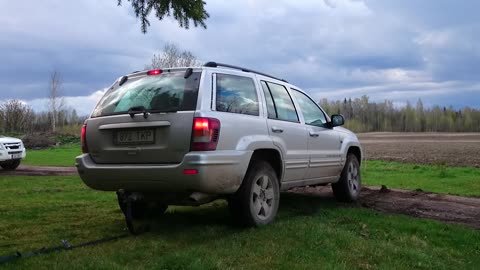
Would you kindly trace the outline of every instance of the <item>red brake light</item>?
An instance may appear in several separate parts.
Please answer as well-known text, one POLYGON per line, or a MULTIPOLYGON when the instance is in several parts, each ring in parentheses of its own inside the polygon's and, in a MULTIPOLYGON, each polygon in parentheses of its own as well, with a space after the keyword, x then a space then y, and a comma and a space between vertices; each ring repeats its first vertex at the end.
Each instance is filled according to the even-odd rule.
POLYGON ((193 175, 198 174, 198 170, 196 169, 185 169, 183 172, 183 174, 188 175, 193 175))
POLYGON ((147 72, 147 75, 160 75, 162 72, 162 70, 157 69, 155 70, 151 70, 147 72))
POLYGON ((88 149, 86 139, 86 127, 88 126, 84 125, 83 124, 81 131, 81 143, 82 153, 88 153, 88 149))
POLYGON ((192 138, 191 149, 193 151, 209 151, 216 150, 217 145, 219 136, 220 128, 220 122, 218 119, 210 118, 202 118, 196 117, 198 118, 194 118, 192 134, 192 138))

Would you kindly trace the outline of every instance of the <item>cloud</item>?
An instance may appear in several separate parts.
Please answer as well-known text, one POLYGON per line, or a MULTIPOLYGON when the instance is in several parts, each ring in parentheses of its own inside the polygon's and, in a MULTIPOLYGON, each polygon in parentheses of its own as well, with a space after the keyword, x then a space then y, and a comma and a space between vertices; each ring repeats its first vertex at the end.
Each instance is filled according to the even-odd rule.
POLYGON ((479 87, 480 79, 477 74, 480 67, 480 24, 477 19, 480 2, 471 0, 458 2, 440 0, 412 1, 353 0, 295 1, 281 0, 272 5, 271 1, 207 1, 206 8, 211 16, 207 21, 207 28, 180 29, 177 22, 168 17, 160 21, 153 17, 147 35, 140 34, 140 25, 127 2, 118 8, 115 1, 88 0, 77 2, 46 0, 33 8, 30 4, 19 1, 7 1, 0 11, 0 60, 0 99, 18 98, 26 101, 39 100, 47 96, 49 74, 55 69, 62 74, 64 94, 73 98, 88 97, 108 85, 121 75, 143 68, 153 54, 161 49, 166 42, 172 42, 192 52, 204 61, 216 61, 245 66, 286 79, 319 98, 326 90, 331 97, 335 92, 357 96, 367 93, 374 99, 389 97, 400 104, 408 97, 412 101, 421 97, 445 105, 451 104, 476 106, 480 103, 468 98, 466 93, 476 94, 479 87))
MULTIPOLYGON (((95 106, 104 94, 106 89, 102 90, 98 90, 92 93, 87 96, 69 96, 64 98, 65 107, 71 109, 75 109, 78 115, 82 116, 89 115, 93 110, 95 106)), ((23 102, 31 106, 34 111, 39 112, 47 111, 48 98, 37 98, 39 99, 25 100, 23 102)))

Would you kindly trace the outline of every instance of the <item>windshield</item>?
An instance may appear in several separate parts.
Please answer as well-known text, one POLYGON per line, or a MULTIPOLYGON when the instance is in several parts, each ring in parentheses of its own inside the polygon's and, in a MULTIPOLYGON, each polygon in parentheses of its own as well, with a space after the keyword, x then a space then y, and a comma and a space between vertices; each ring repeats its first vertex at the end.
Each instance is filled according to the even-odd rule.
POLYGON ((151 112, 169 112, 195 110, 198 92, 200 72, 195 72, 185 80, 184 75, 184 71, 151 76, 147 76, 136 79, 130 79, 121 86, 114 88, 106 93, 93 112, 92 117, 104 116, 118 114, 124 114, 133 108, 141 108, 151 112))

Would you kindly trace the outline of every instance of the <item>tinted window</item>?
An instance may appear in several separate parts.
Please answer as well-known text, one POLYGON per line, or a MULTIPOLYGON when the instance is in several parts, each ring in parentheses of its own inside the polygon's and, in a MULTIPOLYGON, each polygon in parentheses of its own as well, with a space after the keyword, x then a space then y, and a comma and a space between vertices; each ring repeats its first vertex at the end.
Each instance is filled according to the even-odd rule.
POLYGON ((175 72, 152 76, 146 76, 135 79, 129 79, 121 86, 117 86, 106 93, 95 109, 92 117, 126 113, 131 107, 141 107, 151 112, 176 111, 195 110, 197 98, 200 73, 198 72, 193 73, 187 80, 184 77, 185 72, 175 72))
POLYGON ((258 99, 254 81, 250 78, 232 75, 222 74, 216 74, 216 85, 217 89, 216 94, 216 110, 218 111, 235 113, 253 115, 259 115, 259 110, 258 99))
POLYGON ((287 90, 283 85, 267 82, 268 90, 269 88, 272 97, 276 115, 275 119, 283 120, 287 121, 298 122, 298 116, 295 109, 293 102, 287 90))
POLYGON ((262 81, 261 83, 263 91, 265 96, 267 108, 268 116, 268 118, 275 119, 277 118, 277 116, 274 103, 269 89, 265 81, 262 81))
POLYGON ((301 111, 304 117, 305 123, 310 125, 323 126, 327 122, 324 114, 316 103, 303 93, 299 91, 292 89, 295 97, 297 100, 301 111))

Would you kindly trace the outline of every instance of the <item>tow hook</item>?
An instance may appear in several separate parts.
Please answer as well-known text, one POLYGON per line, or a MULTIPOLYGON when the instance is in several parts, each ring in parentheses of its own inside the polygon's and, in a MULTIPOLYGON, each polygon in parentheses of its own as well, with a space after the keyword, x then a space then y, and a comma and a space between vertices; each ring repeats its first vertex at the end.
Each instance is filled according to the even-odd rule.
POLYGON ((139 235, 149 230, 148 226, 144 225, 137 228, 135 228, 133 216, 132 212, 133 208, 132 204, 137 201, 143 200, 143 196, 139 193, 130 193, 123 190, 116 191, 118 201, 120 205, 124 205, 126 207, 121 207, 123 213, 125 217, 125 221, 129 232, 133 235, 139 235))

